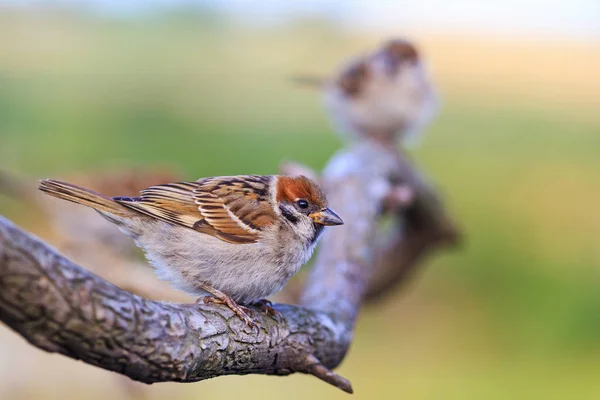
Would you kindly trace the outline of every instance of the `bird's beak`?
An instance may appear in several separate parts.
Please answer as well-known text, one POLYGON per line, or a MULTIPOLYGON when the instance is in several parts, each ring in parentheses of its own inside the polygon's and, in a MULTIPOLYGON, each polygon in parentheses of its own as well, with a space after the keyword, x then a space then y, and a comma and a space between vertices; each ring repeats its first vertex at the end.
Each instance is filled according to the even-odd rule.
POLYGON ((325 208, 317 212, 308 215, 312 218, 315 223, 322 225, 329 226, 338 225, 342 225, 343 221, 335 212, 328 208, 325 208))

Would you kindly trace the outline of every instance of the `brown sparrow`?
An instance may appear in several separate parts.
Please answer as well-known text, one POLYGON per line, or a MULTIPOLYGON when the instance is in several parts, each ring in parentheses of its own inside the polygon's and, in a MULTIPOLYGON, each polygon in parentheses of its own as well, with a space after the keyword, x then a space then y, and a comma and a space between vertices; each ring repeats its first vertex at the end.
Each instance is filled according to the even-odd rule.
POLYGON ((340 71, 336 78, 324 84, 325 103, 331 117, 338 130, 357 136, 367 137, 386 142, 395 142, 399 139, 406 143, 414 140, 425 124, 429 122, 435 113, 438 103, 434 88, 419 54, 414 46, 406 40, 396 39, 384 43, 382 47, 371 53, 352 61, 340 71))
POLYGON ((107 197, 75 185, 53 180, 42 180, 39 188, 49 195, 91 207, 126 233, 144 250, 149 261, 156 268, 158 275, 180 289, 197 296, 207 293, 211 295, 203 298, 204 302, 224 303, 249 325, 255 325, 246 308, 237 304, 253 304, 279 291, 310 257, 326 225, 339 225, 344 222, 327 206, 326 198, 318 186, 307 177, 265 176, 250 175, 204 178, 194 182, 169 183, 142 190, 139 197, 107 197))

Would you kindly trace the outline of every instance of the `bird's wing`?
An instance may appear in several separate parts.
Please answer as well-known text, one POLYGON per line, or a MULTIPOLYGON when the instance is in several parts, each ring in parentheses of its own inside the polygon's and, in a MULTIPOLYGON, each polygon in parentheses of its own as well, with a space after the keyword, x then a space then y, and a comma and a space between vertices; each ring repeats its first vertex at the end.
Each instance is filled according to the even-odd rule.
POLYGON ((257 176, 241 176, 237 177, 224 177, 205 179, 194 193, 196 203, 207 224, 223 234, 256 239, 257 235, 266 227, 271 226, 275 221, 276 217, 269 199, 269 184, 271 177, 257 176))
POLYGON ((213 236, 230 243, 252 243, 257 241, 261 230, 274 222, 276 217, 268 198, 268 177, 254 176, 242 176, 238 177, 224 177, 203 179, 196 182, 181 182, 154 186, 142 191, 140 197, 132 198, 113 198, 119 203, 149 216, 177 225, 186 227, 213 236))

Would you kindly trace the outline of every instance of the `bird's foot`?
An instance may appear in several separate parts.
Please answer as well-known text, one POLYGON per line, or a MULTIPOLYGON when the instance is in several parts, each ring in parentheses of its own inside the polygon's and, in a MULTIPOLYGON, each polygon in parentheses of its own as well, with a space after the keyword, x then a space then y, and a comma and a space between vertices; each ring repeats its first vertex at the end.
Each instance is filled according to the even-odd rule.
POLYGON ((252 310, 247 307, 238 304, 230 297, 224 294, 219 296, 215 295, 211 295, 200 298, 195 302, 199 303, 201 301, 205 304, 223 304, 230 308, 239 318, 252 328, 258 328, 257 322, 252 318, 254 314, 252 310))
POLYGON ((279 321, 281 317, 281 313, 274 309, 273 306, 272 302, 266 299, 262 299, 257 301, 254 305, 260 308, 261 311, 265 314, 270 316, 274 319, 278 321, 279 321))

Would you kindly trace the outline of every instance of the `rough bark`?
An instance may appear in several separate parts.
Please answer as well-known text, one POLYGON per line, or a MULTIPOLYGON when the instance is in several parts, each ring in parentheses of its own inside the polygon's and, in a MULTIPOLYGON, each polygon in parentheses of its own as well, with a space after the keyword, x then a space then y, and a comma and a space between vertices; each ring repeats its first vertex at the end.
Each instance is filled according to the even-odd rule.
POLYGON ((454 230, 448 221, 434 192, 416 178, 416 172, 396 150, 371 143, 364 143, 336 154, 320 179, 332 206, 345 219, 345 225, 325 232, 315 264, 308 278, 298 306, 277 304, 273 307, 282 314, 278 321, 255 311, 260 327, 257 331, 249 328, 224 305, 174 304, 149 300, 120 289, 71 262, 39 240, 0 217, 0 319, 34 345, 49 352, 56 352, 116 372, 145 383, 168 381, 192 382, 223 375, 252 373, 282 375, 298 372, 311 374, 347 392, 352 392, 350 381, 330 371, 341 363, 351 343, 354 326, 361 304, 366 298, 379 296, 405 277, 408 270, 412 270, 419 255, 455 236, 454 230), (378 236, 380 218, 398 181, 414 190, 414 200, 396 209, 395 232, 382 253, 382 242, 378 236), (404 220, 411 221, 405 230, 404 220), (438 232, 433 236, 422 232, 438 232))

